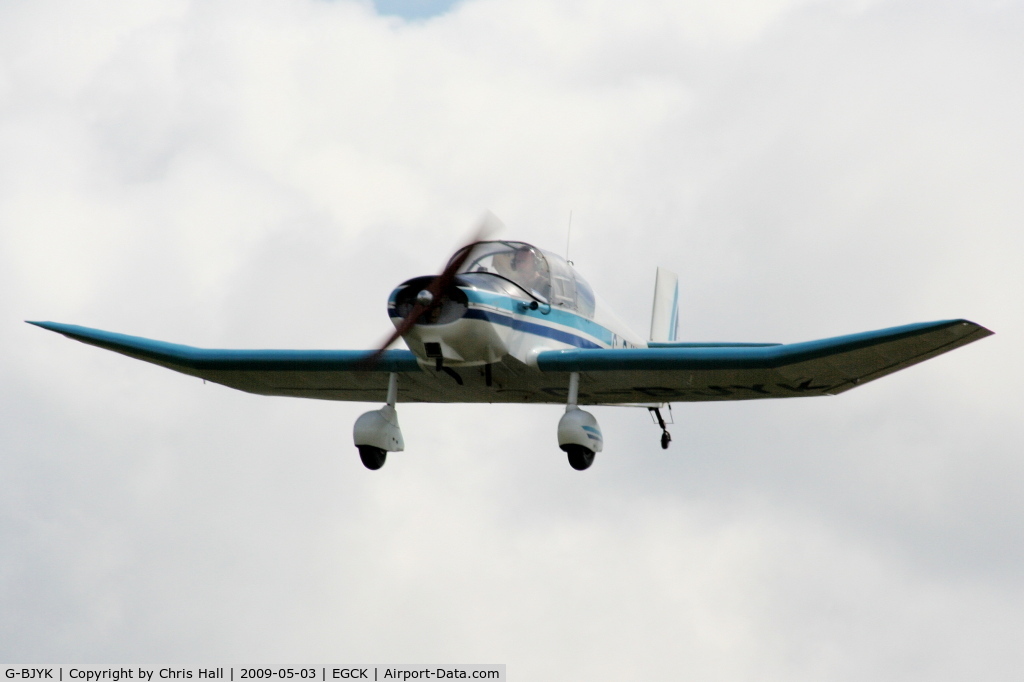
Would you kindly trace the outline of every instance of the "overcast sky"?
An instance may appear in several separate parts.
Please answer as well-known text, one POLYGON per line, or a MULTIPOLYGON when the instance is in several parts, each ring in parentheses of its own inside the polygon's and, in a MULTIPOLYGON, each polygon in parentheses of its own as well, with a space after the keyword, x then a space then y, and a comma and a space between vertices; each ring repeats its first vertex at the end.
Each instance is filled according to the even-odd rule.
POLYGON ((1024 2, 912 0, 633 0, 469 0, 446 2, 268 0, 7 1, 0 10, 0 661, 54 663, 507 662, 510 680, 1010 680, 1024 668, 1024 442, 1022 381, 1024 222, 1024 2), (835 398, 674 406, 673 447, 664 453, 646 411, 596 407, 607 445, 589 472, 571 471, 555 440, 560 407, 402 405, 399 410, 407 448, 377 473, 364 470, 351 443, 351 423, 373 406, 250 396, 77 343, 23 323, 27 319, 55 320, 205 347, 368 348, 387 334, 386 296, 400 280, 437 271, 486 208, 505 221, 505 236, 563 253, 572 211, 571 258, 604 298, 638 331, 646 333, 656 265, 681 274, 681 336, 691 340, 792 342, 930 320, 968 317, 997 335, 835 398))

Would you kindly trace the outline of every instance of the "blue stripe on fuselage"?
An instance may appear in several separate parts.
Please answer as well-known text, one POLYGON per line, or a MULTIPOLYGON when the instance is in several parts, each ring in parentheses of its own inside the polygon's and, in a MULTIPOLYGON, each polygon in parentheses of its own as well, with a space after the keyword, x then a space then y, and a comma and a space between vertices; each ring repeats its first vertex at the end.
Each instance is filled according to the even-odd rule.
POLYGON ((483 320, 495 324, 507 326, 515 330, 548 338, 580 348, 591 349, 599 349, 604 347, 590 340, 568 332, 502 314, 494 311, 490 311, 477 308, 469 308, 462 319, 472 319, 483 320))
MULTIPOLYGON (((544 315, 544 321, 575 329, 596 339, 602 343, 611 346, 614 333, 599 324, 572 312, 551 306, 550 311, 544 315)), ((494 307, 510 313, 523 315, 527 313, 521 309, 522 300, 488 292, 472 289, 463 289, 469 299, 470 305, 477 304, 494 307)))
MULTIPOLYGON (((469 308, 461 319, 471 319, 480 320, 509 327, 516 331, 528 333, 562 342, 578 348, 591 349, 597 349, 608 348, 586 338, 561 330, 517 318, 494 311, 475 308, 469 308)), ((392 308, 390 312, 393 319, 399 319, 392 308)))
MULTIPOLYGON (((469 308, 463 317, 471 319, 485 320, 489 322, 506 326, 518 331, 529 333, 559 341, 580 348, 606 348, 612 345, 613 332, 597 323, 572 312, 553 307, 546 313, 534 313, 544 317, 534 322, 515 316, 529 316, 528 312, 522 308, 523 300, 475 289, 462 288, 469 300, 469 308), (596 342, 568 331, 549 326, 544 323, 550 323, 576 330, 598 340, 596 342), (487 310, 476 306, 487 306, 498 310, 487 310)), ((393 294, 389 303, 389 315, 393 318, 397 317, 393 294)))

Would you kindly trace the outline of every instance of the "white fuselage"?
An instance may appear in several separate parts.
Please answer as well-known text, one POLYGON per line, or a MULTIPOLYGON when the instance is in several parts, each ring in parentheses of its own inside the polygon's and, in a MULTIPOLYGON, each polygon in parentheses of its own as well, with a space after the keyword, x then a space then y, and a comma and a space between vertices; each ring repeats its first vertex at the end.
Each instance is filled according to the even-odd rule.
MULTIPOLYGON (((602 300, 596 297, 592 314, 588 317, 559 305, 537 304, 527 297, 460 286, 467 299, 463 315, 454 321, 438 324, 416 324, 403 337, 410 350, 425 364, 435 363, 439 351, 444 364, 450 366, 469 366, 500 362, 509 356, 531 367, 536 367, 536 356, 542 351, 572 348, 602 348, 647 347, 647 342, 627 327, 602 300)), ((393 292, 389 308, 396 327, 402 319, 395 310, 393 292)))

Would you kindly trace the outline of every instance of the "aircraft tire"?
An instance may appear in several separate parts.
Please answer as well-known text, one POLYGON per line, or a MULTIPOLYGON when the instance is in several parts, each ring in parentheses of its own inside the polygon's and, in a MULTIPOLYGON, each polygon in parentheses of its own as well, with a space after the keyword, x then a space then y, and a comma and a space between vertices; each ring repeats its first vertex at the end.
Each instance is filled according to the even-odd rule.
POLYGON ((387 452, 383 449, 367 445, 360 445, 358 449, 361 461, 367 469, 374 470, 378 470, 385 464, 387 452))
POLYGON ((576 470, 580 471, 588 469, 593 463, 595 456, 595 452, 582 446, 570 444, 563 446, 568 456, 568 460, 571 467, 576 470))

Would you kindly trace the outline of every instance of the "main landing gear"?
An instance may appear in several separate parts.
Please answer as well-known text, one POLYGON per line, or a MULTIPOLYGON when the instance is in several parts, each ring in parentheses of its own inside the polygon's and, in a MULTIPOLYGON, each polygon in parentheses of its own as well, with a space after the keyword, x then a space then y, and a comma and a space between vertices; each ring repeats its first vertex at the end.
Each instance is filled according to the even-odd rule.
POLYGON ((395 406, 397 399, 397 374, 391 373, 389 377, 386 404, 383 408, 365 413, 356 420, 353 430, 353 438, 362 462, 367 469, 378 470, 385 464, 387 452, 404 451, 404 442, 398 421, 395 406))
MULTIPOLYGON (((388 452, 404 451, 404 443, 395 408, 397 400, 397 374, 391 372, 389 376, 386 403, 381 409, 365 413, 356 420, 353 430, 353 438, 363 465, 370 470, 379 470, 385 464, 388 452)), ((597 453, 603 451, 603 438, 598 422, 592 414, 579 408, 578 404, 579 386, 579 372, 570 372, 566 409, 558 424, 557 432, 559 447, 566 453, 569 464, 574 470, 583 471, 592 466, 597 453)), ((659 408, 650 407, 649 412, 662 430, 661 447, 666 450, 672 440, 659 408)), ((489 365, 485 371, 489 374, 489 365)))
POLYGON ((572 468, 580 471, 585 470, 591 466, 597 453, 603 449, 603 438, 597 421, 592 414, 581 409, 577 406, 579 382, 579 374, 574 372, 570 374, 566 411, 560 420, 558 426, 558 440, 560 448, 567 453, 569 463, 572 468))
POLYGON ((569 463, 572 468, 579 471, 585 470, 590 467, 594 460, 595 456, 595 452, 583 446, 572 444, 568 444, 561 447, 567 453, 569 463))
POLYGON ((387 453, 384 449, 368 445, 357 446, 360 458, 366 468, 372 470, 378 470, 385 464, 387 453))

